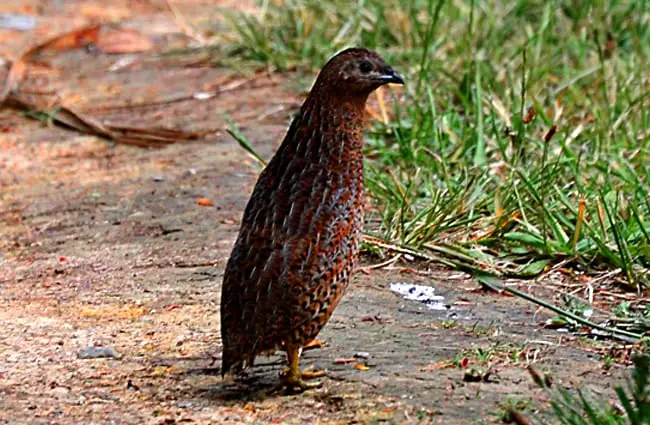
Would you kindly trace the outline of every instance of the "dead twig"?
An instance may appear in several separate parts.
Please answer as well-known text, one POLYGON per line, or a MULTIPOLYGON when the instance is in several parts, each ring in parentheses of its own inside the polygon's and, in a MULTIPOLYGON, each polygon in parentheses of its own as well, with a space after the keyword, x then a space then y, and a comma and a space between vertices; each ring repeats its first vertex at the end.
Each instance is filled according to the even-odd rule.
POLYGON ((201 46, 205 46, 208 42, 207 39, 200 34, 195 31, 187 22, 187 21, 180 11, 177 9, 172 0, 164 0, 167 6, 171 12, 177 25, 178 25, 184 34, 198 42, 201 46))
POLYGON ((590 328, 596 329, 606 333, 612 337, 627 342, 636 342, 642 339, 643 335, 616 328, 609 327, 592 322, 569 311, 560 308, 547 301, 518 290, 496 282, 491 278, 489 283, 483 282, 489 286, 494 286, 496 290, 508 292, 518 297, 548 309, 562 316, 570 319, 590 328))
POLYGON ((398 254, 385 261, 372 265, 358 268, 357 270, 362 272, 377 269, 383 268, 391 265, 398 261, 401 258, 402 254, 398 254))

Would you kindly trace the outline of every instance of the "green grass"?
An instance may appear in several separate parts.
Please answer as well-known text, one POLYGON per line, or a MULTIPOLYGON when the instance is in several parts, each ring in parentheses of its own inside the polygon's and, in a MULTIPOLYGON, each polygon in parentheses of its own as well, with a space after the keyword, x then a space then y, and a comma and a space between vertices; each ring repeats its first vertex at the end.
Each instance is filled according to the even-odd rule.
MULTIPOLYGON (((650 356, 638 356, 633 359, 634 366, 631 378, 627 379, 624 385, 619 385, 614 388, 617 399, 608 401, 596 398, 581 389, 569 389, 559 385, 554 385, 547 375, 542 375, 531 369, 533 379, 546 393, 550 406, 550 411, 554 419, 549 423, 565 425, 645 425, 650 424, 650 356)), ((547 424, 548 420, 532 419, 526 419, 521 413, 524 406, 503 403, 505 412, 504 419, 510 423, 547 424), (524 419, 517 422, 516 418, 524 419)))
POLYGON ((374 122, 366 140, 367 187, 376 204, 369 216, 368 232, 384 240, 444 260, 460 268, 505 277, 533 277, 558 264, 589 273, 618 270, 614 278, 633 289, 650 285, 650 169, 650 116, 647 69, 650 56, 650 1, 566 0, 562 1, 486 0, 363 0, 355 2, 340 0, 264 1, 259 15, 231 15, 229 20, 237 36, 231 46, 236 57, 282 71, 297 68, 314 72, 334 53, 346 46, 358 45, 378 50, 408 81, 403 93, 393 95, 393 119, 387 123, 374 122))

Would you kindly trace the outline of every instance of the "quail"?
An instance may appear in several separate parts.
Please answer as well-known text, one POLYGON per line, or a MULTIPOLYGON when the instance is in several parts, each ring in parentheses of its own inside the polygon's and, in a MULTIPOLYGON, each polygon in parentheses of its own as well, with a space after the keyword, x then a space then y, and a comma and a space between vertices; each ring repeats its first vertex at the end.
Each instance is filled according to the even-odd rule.
POLYGON ((289 388, 301 390, 317 386, 313 383, 304 383, 306 379, 324 375, 299 371, 299 361, 303 346, 314 338, 326 324, 342 297, 358 258, 363 226, 363 198, 364 192, 362 142, 366 100, 375 89, 389 83, 404 84, 403 79, 375 52, 361 48, 349 48, 332 57, 321 70, 308 96, 293 120, 281 145, 259 177, 244 212, 238 236, 225 270, 222 288, 220 311, 223 348, 221 373, 238 372, 252 364, 256 356, 283 350, 287 353, 288 366, 280 376, 280 384, 289 388))

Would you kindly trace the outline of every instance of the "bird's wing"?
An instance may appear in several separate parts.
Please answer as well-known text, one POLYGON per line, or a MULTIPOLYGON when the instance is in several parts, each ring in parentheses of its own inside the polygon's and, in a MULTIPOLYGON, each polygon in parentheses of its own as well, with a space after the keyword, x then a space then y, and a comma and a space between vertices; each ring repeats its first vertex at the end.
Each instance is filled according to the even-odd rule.
POLYGON ((224 338, 224 346, 237 347, 236 351, 243 354, 264 351, 277 347, 299 318, 294 317, 294 306, 303 292, 308 288, 318 261, 318 253, 332 229, 325 226, 328 222, 333 224, 332 216, 336 213, 331 201, 338 195, 331 190, 331 177, 323 166, 295 159, 282 167, 271 161, 260 177, 245 211, 239 235, 225 271, 221 297, 222 334, 224 338))

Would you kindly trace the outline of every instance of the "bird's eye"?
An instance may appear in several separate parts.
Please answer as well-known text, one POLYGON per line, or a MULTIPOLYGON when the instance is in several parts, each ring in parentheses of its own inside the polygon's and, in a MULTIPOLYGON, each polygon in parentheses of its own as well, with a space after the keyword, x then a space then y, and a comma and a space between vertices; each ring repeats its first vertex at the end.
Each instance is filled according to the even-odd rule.
POLYGON ((359 68, 362 73, 366 74, 372 71, 373 67, 371 63, 368 61, 364 60, 360 62, 359 68))

